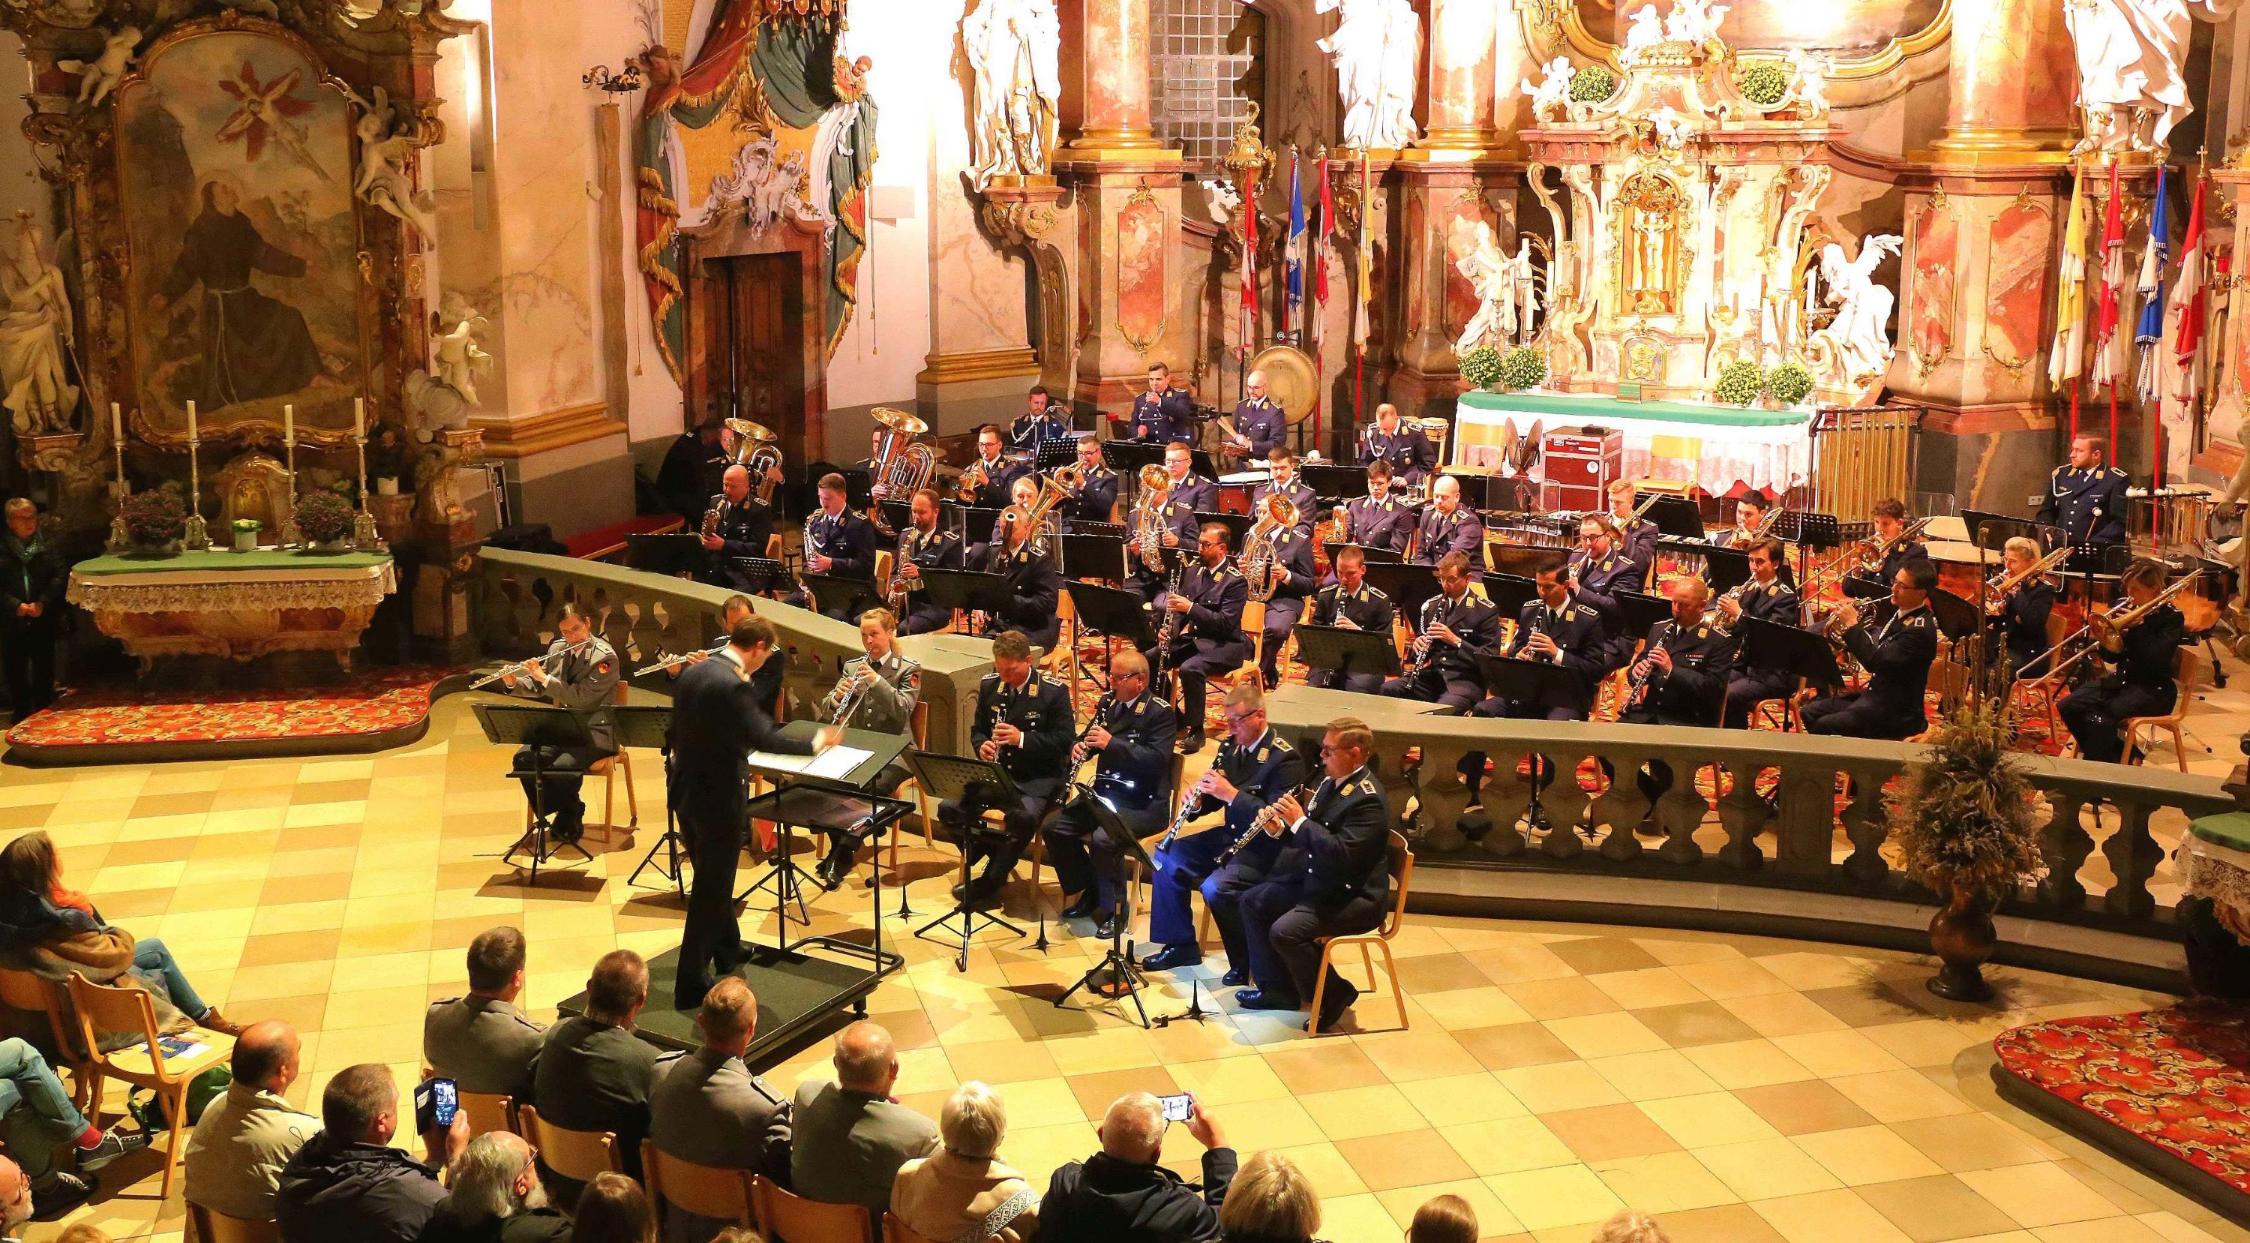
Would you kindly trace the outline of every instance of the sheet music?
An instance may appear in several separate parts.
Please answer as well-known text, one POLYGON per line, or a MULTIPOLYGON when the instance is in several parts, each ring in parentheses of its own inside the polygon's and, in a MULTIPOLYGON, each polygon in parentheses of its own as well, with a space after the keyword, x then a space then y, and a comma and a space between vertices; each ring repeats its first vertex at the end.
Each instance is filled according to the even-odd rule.
POLYGON ((747 757, 751 768, 783 771, 809 777, 836 780, 842 779, 873 755, 871 751, 837 744, 815 756, 788 755, 755 750, 747 757))

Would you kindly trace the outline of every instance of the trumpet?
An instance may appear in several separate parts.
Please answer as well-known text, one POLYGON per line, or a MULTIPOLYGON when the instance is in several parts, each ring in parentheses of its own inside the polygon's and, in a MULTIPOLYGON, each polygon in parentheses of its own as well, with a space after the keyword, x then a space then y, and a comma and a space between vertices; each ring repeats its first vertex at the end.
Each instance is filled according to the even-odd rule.
POLYGON ((631 675, 635 678, 657 673, 667 673, 699 657, 708 657, 716 655, 728 646, 730 640, 722 639, 711 647, 667 656, 658 661, 634 670, 631 675))
POLYGON ((467 689, 476 690, 499 681, 528 671, 530 665, 547 661, 562 661, 600 640, 598 635, 589 635, 586 639, 570 644, 558 652, 545 653, 506 665, 477 679, 467 689))
POLYGON ((963 471, 959 479, 956 495, 959 500, 966 502, 974 501, 979 491, 990 482, 989 472, 983 459, 979 458, 963 471))
MULTIPOLYGON (((1279 818, 1281 813, 1278 802, 1259 811, 1248 828, 1218 857, 1217 865, 1222 866, 1250 844, 1270 824, 1279 818)), ((1319 787, 1317 782, 1299 787, 1293 795, 1303 807, 1319 787)))
POLYGON ((846 662, 840 686, 849 685, 849 691, 841 697, 838 707, 828 723, 832 727, 842 727, 860 705, 870 687, 872 679, 881 676, 872 669, 865 657, 856 657, 846 662))

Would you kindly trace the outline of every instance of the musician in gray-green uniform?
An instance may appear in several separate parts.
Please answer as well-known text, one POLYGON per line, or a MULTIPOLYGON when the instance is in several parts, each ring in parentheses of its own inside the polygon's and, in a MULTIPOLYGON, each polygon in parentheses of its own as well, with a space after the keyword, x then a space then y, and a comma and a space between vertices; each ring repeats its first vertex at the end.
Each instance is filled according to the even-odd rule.
POLYGON ((509 925, 483 931, 471 943, 467 952, 468 993, 431 1004, 425 1016, 422 1059, 440 1075, 454 1079, 462 1092, 504 1094, 520 1101, 529 1099, 535 1062, 545 1029, 524 1015, 515 1004, 525 981, 526 948, 523 933, 509 925))
MULTIPOLYGON (((862 614, 859 625, 865 655, 846 661, 841 679, 818 707, 823 719, 841 726, 904 735, 910 734, 919 694, 920 666, 896 651, 897 618, 886 608, 875 608, 862 614)), ((819 878, 830 890, 838 887, 851 868, 859 839, 845 830, 830 831, 830 848, 816 869, 819 878)), ((872 789, 890 798, 912 775, 902 762, 893 761, 877 776, 872 789)))
POLYGON ((576 604, 562 604, 557 620, 558 635, 543 655, 503 674, 501 681, 512 695, 544 700, 577 713, 592 742, 586 747, 523 746, 513 760, 516 771, 530 771, 539 760, 549 775, 540 783, 527 776, 521 780, 535 810, 547 817, 549 836, 557 843, 575 843, 583 833, 584 804, 579 795, 584 772, 596 760, 616 754, 613 707, 620 674, 618 658, 606 641, 593 635, 590 621, 576 604))

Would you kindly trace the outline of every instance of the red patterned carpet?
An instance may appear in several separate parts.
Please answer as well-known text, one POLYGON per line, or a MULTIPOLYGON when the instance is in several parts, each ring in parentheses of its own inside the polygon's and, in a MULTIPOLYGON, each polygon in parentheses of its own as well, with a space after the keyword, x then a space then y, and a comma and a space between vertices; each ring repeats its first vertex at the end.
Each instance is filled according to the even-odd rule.
POLYGON ((310 690, 289 688, 201 691, 118 691, 72 692, 54 707, 35 714, 8 731, 7 742, 14 758, 37 763, 65 764, 118 762, 129 759, 194 758, 198 751, 240 754, 296 754, 380 749, 411 739, 426 725, 433 687, 455 669, 416 666, 367 670, 340 684, 310 690))
POLYGON ((1998 1070, 2048 1099, 2031 1103, 2058 1125, 2117 1152, 2117 1139, 2136 1141, 2153 1151, 2119 1153, 2136 1161, 2160 1153, 2242 1195, 2250 1195, 2250 1005, 2191 1001, 2172 1008, 2128 1014, 2056 1020, 2012 1029, 1995 1039, 1998 1070))

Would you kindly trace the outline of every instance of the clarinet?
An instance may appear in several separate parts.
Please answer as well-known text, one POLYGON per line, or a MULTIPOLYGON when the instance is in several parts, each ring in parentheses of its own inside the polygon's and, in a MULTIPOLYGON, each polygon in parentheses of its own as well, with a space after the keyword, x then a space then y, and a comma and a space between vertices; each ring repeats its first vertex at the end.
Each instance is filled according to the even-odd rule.
MULTIPOLYGON (((1180 614, 1167 608, 1166 613, 1159 626, 1156 645, 1157 665, 1150 682, 1151 687, 1170 686, 1167 681, 1173 640, 1177 628, 1176 621, 1180 614)), ((1167 601, 1180 590, 1185 570, 1184 564, 1174 568, 1168 580, 1166 592, 1167 601)))
MULTIPOLYGON (((1194 816, 1194 809, 1204 796, 1191 787, 1185 796, 1176 816, 1155 848, 1161 850, 1170 845, 1194 816)), ((1217 772, 1233 752, 1234 742, 1231 737, 1222 742, 1209 771, 1217 772)))
POLYGON ((1074 802, 1083 793, 1091 793, 1091 782, 1082 791, 1076 780, 1077 772, 1088 756, 1087 739, 1093 729, 1102 722, 1108 710, 1115 701, 1114 692, 1106 691, 1097 701, 1089 718, 1073 745, 1064 771, 1065 784, 1045 805, 1050 809, 1065 802, 1065 792, 1069 795, 1068 801, 1074 802))
MULTIPOLYGON (((1650 688, 1655 674, 1655 666, 1650 655, 1644 655, 1631 679, 1623 702, 1629 707, 1638 707, 1650 688)), ((1654 646, 1663 647, 1678 631, 1678 625, 1674 624, 1654 646)))
MULTIPOLYGON (((1250 844, 1280 814, 1278 805, 1271 805, 1258 812, 1249 828, 1228 847, 1217 860, 1215 866, 1222 866, 1250 844)), ((1302 805, 1317 792, 1318 782, 1297 788, 1295 794, 1302 805)))
MULTIPOLYGON (((1420 676, 1434 659, 1437 643, 1425 633, 1417 639, 1420 648, 1402 675, 1403 679, 1410 682, 1420 676)), ((1423 629, 1427 631, 1430 625, 1426 620, 1423 629)), ((1445 597, 1433 597, 1433 603, 1445 597)), ((1339 601, 1339 613, 1342 606, 1339 601)))

